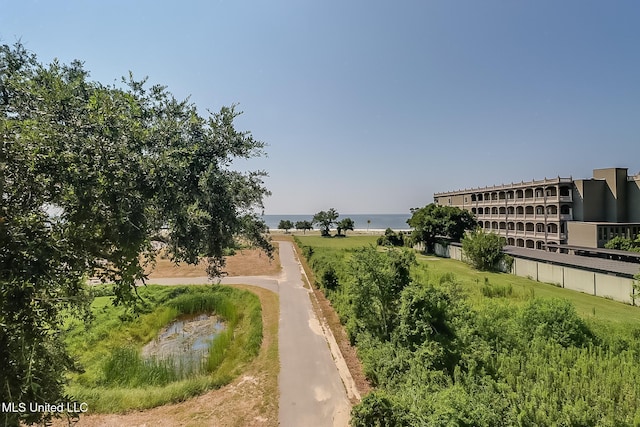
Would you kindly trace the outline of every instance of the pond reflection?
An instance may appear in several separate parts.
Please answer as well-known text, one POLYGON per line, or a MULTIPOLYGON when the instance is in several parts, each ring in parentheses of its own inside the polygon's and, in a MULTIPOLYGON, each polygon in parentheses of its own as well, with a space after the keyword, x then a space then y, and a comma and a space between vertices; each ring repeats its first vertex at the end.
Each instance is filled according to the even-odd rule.
POLYGON ((225 329, 226 325, 215 315, 201 314, 197 315, 185 315, 181 316, 162 329, 155 339, 143 347, 141 354, 144 359, 149 359, 170 361, 181 370, 190 367, 197 370, 201 367, 208 354, 211 343, 216 336, 225 329))

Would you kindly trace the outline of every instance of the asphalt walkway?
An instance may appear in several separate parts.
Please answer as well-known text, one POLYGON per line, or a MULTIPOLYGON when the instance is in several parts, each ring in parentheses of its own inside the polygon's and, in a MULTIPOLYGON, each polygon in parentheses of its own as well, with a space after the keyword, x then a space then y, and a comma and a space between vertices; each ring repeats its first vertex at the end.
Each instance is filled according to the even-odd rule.
MULTIPOLYGON (((295 255, 292 242, 279 242, 279 253, 282 269, 278 276, 256 276, 226 277, 221 280, 221 284, 243 284, 257 286, 268 289, 279 294, 280 304, 279 335, 279 355, 281 367, 278 381, 280 393, 279 410, 279 420, 282 427, 347 427, 351 407, 344 384, 336 364, 342 362, 339 355, 332 355, 331 348, 337 347, 329 331, 323 328, 314 311, 310 299, 311 291, 303 286, 303 270, 295 255)), ((149 283, 165 285, 201 284, 212 283, 206 276, 197 278, 171 278, 150 280, 149 283)), ((348 383, 352 381, 348 372, 342 372, 344 381, 348 383)))

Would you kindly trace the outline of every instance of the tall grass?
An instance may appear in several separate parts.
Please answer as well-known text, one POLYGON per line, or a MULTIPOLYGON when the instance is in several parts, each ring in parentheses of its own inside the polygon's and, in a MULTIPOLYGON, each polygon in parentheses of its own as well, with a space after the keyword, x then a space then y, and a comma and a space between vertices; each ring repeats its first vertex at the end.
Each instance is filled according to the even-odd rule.
POLYGON ((117 320, 123 309, 109 305, 109 297, 100 297, 94 302, 95 322, 89 327, 79 324, 71 325, 67 335, 67 342, 71 352, 87 371, 73 377, 67 392, 78 400, 87 402, 92 411, 121 411, 137 408, 146 408, 185 399, 209 389, 221 386, 229 382, 258 354, 262 341, 262 313, 259 298, 250 292, 223 286, 205 287, 201 286, 172 288, 149 286, 139 291, 152 307, 152 312, 126 322, 117 320), (156 337, 160 330, 181 314, 214 313, 225 321, 227 329, 216 336, 210 345, 208 355, 200 358, 157 357, 143 358, 140 353, 142 346, 156 337), (136 390, 146 390, 142 394, 136 390))
POLYGON ((215 371, 223 362, 228 349, 229 348, 233 338, 233 330, 227 329, 219 334, 213 341, 210 347, 206 363, 207 369, 210 371, 215 371))
POLYGON ((185 363, 183 359, 177 360, 171 357, 162 359, 154 357, 150 358, 142 358, 138 350, 130 347, 118 348, 113 351, 103 367, 104 377, 104 385, 135 387, 165 385, 171 382, 190 377, 196 372, 200 371, 199 367, 193 365, 193 363, 185 363))

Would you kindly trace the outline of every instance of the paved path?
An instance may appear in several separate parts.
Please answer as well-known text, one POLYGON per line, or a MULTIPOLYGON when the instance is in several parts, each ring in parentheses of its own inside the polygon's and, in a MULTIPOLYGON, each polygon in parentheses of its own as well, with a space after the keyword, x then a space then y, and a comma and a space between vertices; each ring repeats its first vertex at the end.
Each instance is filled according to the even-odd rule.
POLYGON ((309 295, 311 291, 303 287, 301 266, 295 258, 292 244, 288 242, 279 242, 279 252, 283 273, 279 282, 280 290, 280 314, 279 347, 281 370, 279 378, 280 398, 280 425, 284 427, 295 426, 348 426, 350 406, 342 381, 320 324, 312 308, 309 295))
MULTIPOLYGON (((323 329, 312 308, 310 297, 311 291, 303 287, 302 269, 295 256, 293 246, 290 242, 280 241, 279 246, 279 254, 282 267, 282 271, 279 276, 259 276, 227 277, 222 279, 222 284, 245 284, 259 286, 279 293, 280 303, 279 338, 279 353, 281 368, 279 378, 280 401, 279 406, 279 419, 281 427, 346 427, 349 421, 350 403, 330 349, 330 345, 335 346, 332 337, 326 338, 323 329)), ((151 279, 149 283, 168 285, 211 283, 206 277, 199 278, 151 279)))

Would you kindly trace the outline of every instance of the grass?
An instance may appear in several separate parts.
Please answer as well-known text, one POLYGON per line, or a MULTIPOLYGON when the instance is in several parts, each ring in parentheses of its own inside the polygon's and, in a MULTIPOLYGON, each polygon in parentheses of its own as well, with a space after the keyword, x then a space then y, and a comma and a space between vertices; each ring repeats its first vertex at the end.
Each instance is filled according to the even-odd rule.
MULTIPOLYGON (((640 310, 635 307, 619 302, 559 287, 555 285, 538 282, 527 278, 504 273, 483 272, 474 269, 469 265, 460 261, 432 256, 418 255, 417 259, 421 267, 416 274, 432 274, 440 276, 447 274, 453 274, 461 285, 470 294, 470 300, 479 303, 486 297, 482 294, 482 289, 486 282, 490 287, 503 290, 494 291, 508 293, 510 298, 524 301, 532 297, 549 297, 564 298, 571 301, 580 315, 585 318, 602 320, 619 323, 640 322, 640 310)), ((325 238, 318 236, 299 236, 295 236, 304 245, 320 248, 350 250, 371 244, 375 245, 378 236, 350 236, 346 238, 325 238)))
POLYGON ((120 412, 133 409, 144 409, 167 403, 180 401, 228 383, 258 354, 262 341, 262 322, 261 305, 257 296, 249 292, 224 286, 206 287, 170 287, 148 286, 139 291, 148 302, 149 313, 126 321, 127 313, 122 307, 112 307, 110 297, 97 297, 92 305, 96 318, 88 327, 77 322, 67 324, 66 341, 71 353, 85 369, 84 373, 74 375, 67 392, 77 400, 87 402, 93 412, 120 412), (226 320, 227 330, 214 339, 204 371, 195 370, 185 366, 185 373, 176 373, 170 362, 141 360, 139 353, 142 346, 154 338, 161 329, 182 313, 214 312, 226 320))
POLYGON ((490 286, 496 287, 511 288, 510 298, 525 300, 531 297, 551 297, 568 299, 573 303, 577 311, 582 317, 603 319, 609 322, 640 322, 640 310, 635 307, 619 302, 559 287, 555 285, 538 282, 527 278, 505 273, 486 272, 475 270, 467 264, 456 260, 420 255, 417 261, 431 274, 440 275, 452 273, 463 287, 469 293, 471 301, 479 301, 482 297, 482 288, 485 284, 485 278, 490 286))
POLYGON ((316 235, 317 236, 307 236, 295 235, 305 245, 317 247, 336 249, 352 249, 370 245, 376 245, 376 241, 379 236, 373 235, 347 235, 347 237, 324 237, 316 235))

